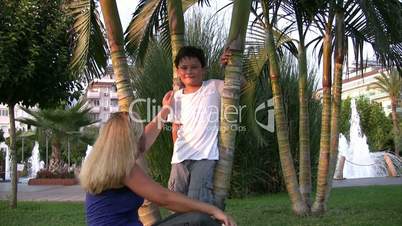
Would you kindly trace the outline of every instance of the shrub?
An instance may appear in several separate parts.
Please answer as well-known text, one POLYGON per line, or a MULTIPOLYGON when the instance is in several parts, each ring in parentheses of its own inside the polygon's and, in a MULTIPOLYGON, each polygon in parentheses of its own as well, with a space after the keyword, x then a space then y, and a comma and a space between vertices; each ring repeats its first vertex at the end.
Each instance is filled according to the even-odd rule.
POLYGON ((42 169, 38 172, 36 177, 37 179, 48 178, 56 178, 60 179, 69 178, 75 178, 75 176, 74 171, 70 171, 67 169, 64 168, 52 173, 50 170, 46 169, 42 169))

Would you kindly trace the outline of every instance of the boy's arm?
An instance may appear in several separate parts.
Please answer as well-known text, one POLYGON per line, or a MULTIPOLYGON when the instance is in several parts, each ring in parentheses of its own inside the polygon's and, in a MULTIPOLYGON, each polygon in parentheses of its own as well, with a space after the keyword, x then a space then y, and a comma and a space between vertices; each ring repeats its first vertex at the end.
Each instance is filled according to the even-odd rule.
POLYGON ((177 132, 180 127, 180 124, 174 123, 172 123, 172 136, 173 144, 174 144, 177 138, 177 132))

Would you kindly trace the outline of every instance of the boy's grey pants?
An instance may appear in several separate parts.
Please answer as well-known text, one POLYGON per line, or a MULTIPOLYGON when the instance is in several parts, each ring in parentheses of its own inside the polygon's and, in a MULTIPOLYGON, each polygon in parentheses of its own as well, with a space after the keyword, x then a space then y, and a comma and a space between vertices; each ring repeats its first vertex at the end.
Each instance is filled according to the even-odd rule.
POLYGON ((168 187, 171 191, 179 192, 193 199, 197 199, 197 200, 212 204, 214 203, 213 192, 213 178, 216 160, 187 160, 176 164, 172 164, 168 187))

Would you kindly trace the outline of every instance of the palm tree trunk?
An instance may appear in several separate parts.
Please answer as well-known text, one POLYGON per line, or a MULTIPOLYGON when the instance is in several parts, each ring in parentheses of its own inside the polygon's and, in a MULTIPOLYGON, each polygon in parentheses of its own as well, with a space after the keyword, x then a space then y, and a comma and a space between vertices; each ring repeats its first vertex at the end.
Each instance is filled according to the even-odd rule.
POLYGON ((307 96, 306 92, 307 86, 307 61, 304 43, 304 38, 301 34, 298 50, 298 54, 299 80, 298 84, 299 94, 299 142, 300 162, 299 168, 300 172, 299 175, 300 191, 303 199, 307 206, 311 207, 311 192, 312 188, 311 175, 310 145, 309 119, 308 106, 307 96))
POLYGON ((10 144, 9 148, 10 148, 11 170, 11 192, 9 201, 9 205, 12 209, 17 207, 17 192, 18 188, 17 185, 18 181, 17 174, 17 168, 16 137, 15 118, 14 111, 15 103, 9 103, 8 106, 10 125, 10 144))
POLYGON ((287 191, 291 201, 293 212, 297 215, 304 216, 309 214, 309 209, 304 201, 300 192, 292 156, 290 151, 289 130, 285 114, 282 93, 280 82, 280 75, 281 75, 273 32, 273 28, 269 18, 268 2, 262 2, 262 6, 266 27, 266 48, 268 53, 269 69, 269 73, 271 84, 274 106, 275 122, 279 153, 283 175, 287 191))
POLYGON ((312 212, 315 214, 320 214, 325 212, 325 193, 327 186, 327 180, 329 164, 330 140, 331 132, 330 122, 331 116, 331 43, 332 39, 331 34, 331 29, 332 25, 328 23, 326 29, 323 42, 323 77, 322 81, 323 91, 323 100, 322 119, 320 143, 320 150, 318 170, 317 177, 317 187, 316 198, 314 203, 312 207, 312 212))
POLYGON ((328 170, 327 181, 328 179, 327 186, 325 193, 324 206, 327 202, 330 194, 331 193, 332 183, 334 177, 336 165, 338 157, 339 131, 339 124, 341 112, 342 79, 343 65, 345 58, 345 51, 344 47, 345 39, 345 18, 344 14, 342 10, 338 10, 335 15, 335 22, 336 26, 335 35, 335 51, 334 60, 335 64, 334 71, 334 83, 332 95, 333 96, 332 100, 331 125, 331 140, 329 164, 328 170))
POLYGON ((49 167, 49 171, 53 172, 57 172, 62 166, 61 155, 61 144, 60 139, 56 136, 58 135, 52 135, 55 137, 53 137, 51 146, 52 150, 50 162, 49 167))
POLYGON ((237 132, 238 120, 240 92, 240 78, 242 70, 242 58, 249 15, 249 9, 251 5, 251 0, 238 0, 233 2, 233 5, 230 30, 227 45, 232 54, 230 57, 224 73, 225 78, 224 83, 224 88, 221 100, 221 108, 219 142, 220 157, 215 170, 214 183, 214 187, 215 203, 219 208, 224 209, 225 205, 224 203, 229 191, 232 169, 236 136, 237 132))
POLYGON ((273 98, 275 114, 276 131, 281 165, 286 186, 292 204, 292 208, 295 214, 301 216, 309 214, 309 210, 301 195, 294 166, 289 144, 289 131, 284 111, 282 96, 279 80, 280 76, 280 72, 273 35, 272 25, 267 23, 267 45, 269 64, 269 69, 273 98))
POLYGON ((324 203, 327 203, 330 194, 338 156, 339 134, 339 125, 341 109, 342 80, 343 69, 345 52, 345 35, 344 12, 341 10, 337 10, 335 17, 336 26, 335 35, 335 49, 334 60, 335 64, 334 71, 334 83, 332 95, 333 95, 332 101, 331 124, 331 136, 329 168, 327 179, 328 179, 324 203))
POLYGON ((392 112, 391 113, 393 125, 393 133, 394 137, 395 153, 398 157, 399 155, 401 141, 400 143, 400 133, 398 116, 396 111, 397 105, 397 97, 393 96, 391 98, 391 108, 392 112))
POLYGON ((167 0, 167 6, 169 26, 171 41, 173 65, 173 89, 176 90, 181 87, 181 83, 179 78, 177 74, 176 68, 174 64, 174 60, 177 54, 181 47, 185 46, 186 43, 184 35, 184 30, 185 26, 184 23, 184 19, 182 7, 182 0, 167 0))
POLYGON ((129 107, 131 103, 134 99, 133 92, 130 81, 129 76, 129 69, 124 49, 124 41, 122 28, 115 0, 101 0, 100 3, 103 16, 107 33, 109 46, 110 48, 112 63, 116 84, 117 89, 119 110, 128 112, 130 110, 129 107))
MULTIPOLYGON (((134 99, 133 91, 129 77, 129 69, 124 49, 124 41, 122 28, 117 8, 116 2, 112 0, 101 0, 100 3, 105 25, 107 31, 108 41, 110 49, 117 90, 118 98, 119 110, 129 112, 131 103, 134 99)), ((140 219, 144 225, 151 225, 160 219, 160 214, 159 209, 156 205, 149 202, 144 202, 144 205, 140 209, 140 211, 146 214, 141 215, 140 219)), ((145 158, 141 158, 137 161, 145 161, 145 158)), ((148 173, 148 169, 145 166, 144 171, 148 173)))

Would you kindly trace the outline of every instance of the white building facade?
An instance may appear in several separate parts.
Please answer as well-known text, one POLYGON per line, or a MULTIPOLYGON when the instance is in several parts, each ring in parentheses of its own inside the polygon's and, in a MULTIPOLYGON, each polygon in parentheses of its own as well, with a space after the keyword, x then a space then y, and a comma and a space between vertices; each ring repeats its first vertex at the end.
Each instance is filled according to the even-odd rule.
MULTIPOLYGON (((376 87, 375 83, 377 82, 376 77, 381 76, 381 72, 388 76, 387 70, 373 62, 368 62, 367 66, 362 70, 355 70, 354 68, 350 69, 349 73, 345 75, 342 84, 342 94, 341 96, 342 100, 349 98, 357 98, 361 96, 367 97, 370 101, 374 101, 380 103, 386 115, 389 115, 391 112, 391 101, 389 97, 388 93, 384 92, 376 87)), ((317 91, 316 97, 321 99, 322 95, 322 89, 317 91)))
POLYGON ((85 95, 83 98, 87 101, 87 105, 91 108, 90 114, 93 119, 99 120, 98 127, 102 124, 107 121, 111 113, 116 112, 119 110, 118 106, 118 102, 117 91, 114 79, 113 78, 114 76, 112 68, 110 66, 106 68, 106 73, 104 77, 100 79, 96 79, 89 83, 85 91, 85 95))

